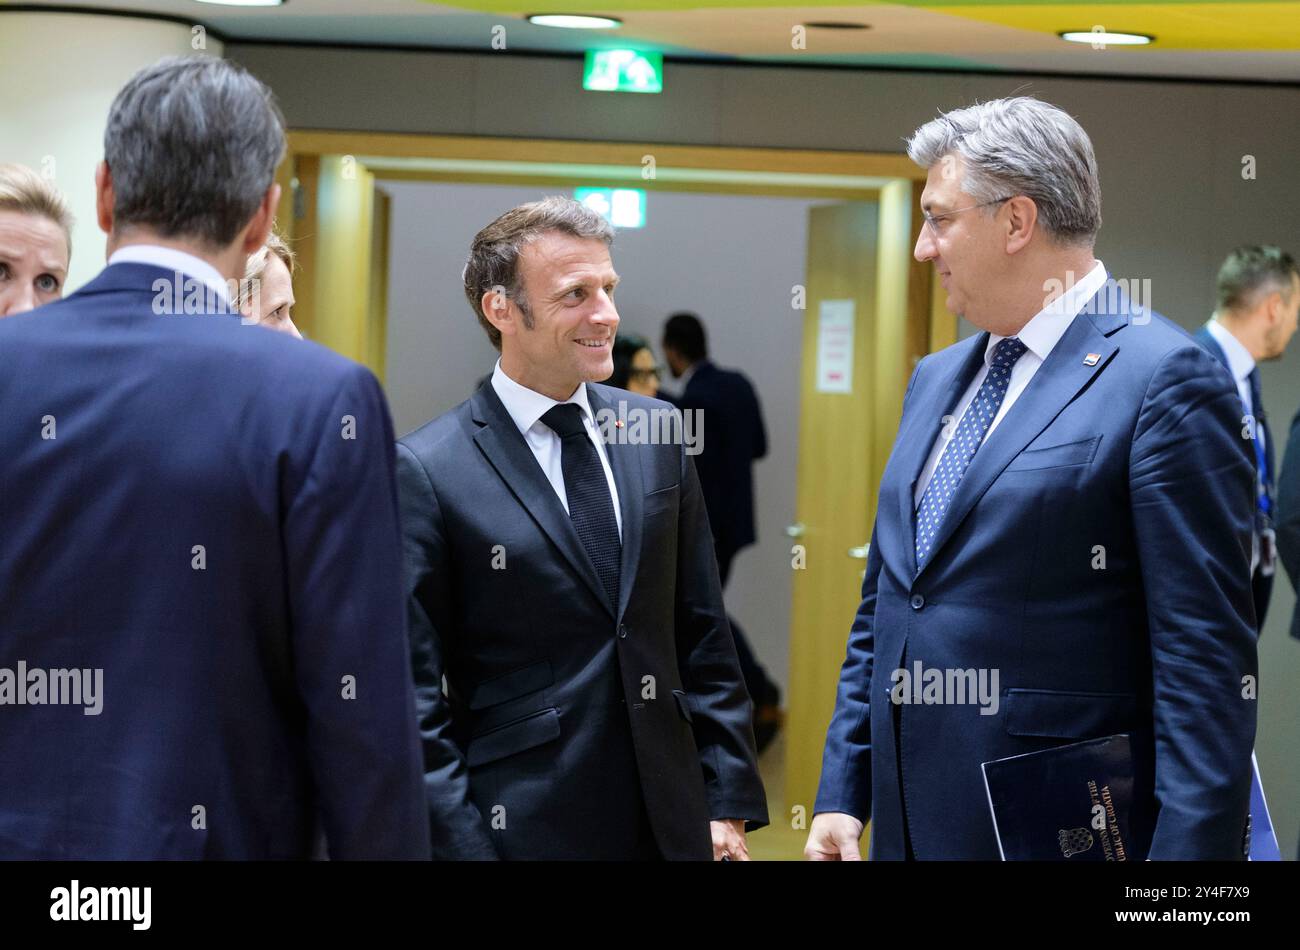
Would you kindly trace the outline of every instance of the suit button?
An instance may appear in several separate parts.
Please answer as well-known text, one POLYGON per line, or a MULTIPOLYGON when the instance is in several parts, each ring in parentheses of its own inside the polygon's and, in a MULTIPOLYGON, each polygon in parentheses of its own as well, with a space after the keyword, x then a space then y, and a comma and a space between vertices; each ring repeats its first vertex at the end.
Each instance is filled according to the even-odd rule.
POLYGON ((626 625, 620 624, 618 631, 619 638, 626 638, 628 635, 628 631, 626 625))
POLYGON ((925 599, 921 594, 917 593, 912 595, 910 599, 910 606, 915 610, 919 610, 925 605, 925 599))

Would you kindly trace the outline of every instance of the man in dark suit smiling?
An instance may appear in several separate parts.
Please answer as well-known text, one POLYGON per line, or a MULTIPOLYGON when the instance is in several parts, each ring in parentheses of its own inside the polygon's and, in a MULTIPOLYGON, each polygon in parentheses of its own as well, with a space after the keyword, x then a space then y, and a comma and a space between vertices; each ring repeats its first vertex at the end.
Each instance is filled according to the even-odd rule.
POLYGON ((453 858, 744 859, 744 829, 767 821, 745 693, 727 626, 699 482, 681 440, 629 440, 601 421, 670 409, 659 401, 593 383, 612 374, 611 349, 619 318, 611 298, 618 280, 608 253, 613 231, 598 215, 569 199, 553 198, 512 209, 476 235, 464 276, 468 300, 501 357, 493 374, 468 401, 398 441, 398 471, 407 562, 410 632, 435 856, 453 858))

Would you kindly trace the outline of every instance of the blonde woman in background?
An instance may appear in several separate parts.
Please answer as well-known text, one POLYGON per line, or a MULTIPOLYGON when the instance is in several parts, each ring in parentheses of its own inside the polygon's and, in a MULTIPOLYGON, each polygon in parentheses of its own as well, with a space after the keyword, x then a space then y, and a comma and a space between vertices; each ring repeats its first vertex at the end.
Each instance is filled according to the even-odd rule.
POLYGON ((31 169, 21 165, 0 163, 0 318, 31 310, 62 297, 70 260, 72 217, 65 198, 54 186, 31 169))
POLYGON ((237 307, 248 323, 257 324, 302 338, 292 319, 292 309, 295 303, 292 286, 292 275, 297 261, 288 244, 273 230, 265 245, 248 258, 244 279, 240 282, 237 307))

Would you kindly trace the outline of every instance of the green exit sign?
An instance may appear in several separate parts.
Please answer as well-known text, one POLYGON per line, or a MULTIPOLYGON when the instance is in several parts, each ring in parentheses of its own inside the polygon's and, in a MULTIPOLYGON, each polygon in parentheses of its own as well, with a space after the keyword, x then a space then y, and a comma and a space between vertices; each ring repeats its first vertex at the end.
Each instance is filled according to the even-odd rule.
POLYGON ((575 200, 598 213, 616 228, 641 228, 645 226, 646 214, 646 192, 635 189, 586 188, 576 188, 575 193, 575 200))
POLYGON ((585 90, 649 93, 660 93, 663 88, 663 67, 662 54, 629 50, 598 50, 586 52, 583 85, 585 90))

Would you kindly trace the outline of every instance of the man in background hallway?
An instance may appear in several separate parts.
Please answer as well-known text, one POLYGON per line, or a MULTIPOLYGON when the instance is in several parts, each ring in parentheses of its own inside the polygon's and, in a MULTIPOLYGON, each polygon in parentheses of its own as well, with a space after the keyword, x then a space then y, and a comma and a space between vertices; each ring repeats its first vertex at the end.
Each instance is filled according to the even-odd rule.
MULTIPOLYGON (((680 380, 680 396, 674 400, 681 410, 701 413, 704 426, 700 452, 696 462, 714 540, 720 578, 725 590, 734 557, 744 548, 756 542, 752 465, 767 454, 766 433, 758 396, 749 380, 741 372, 719 368, 708 357, 706 331, 698 316, 688 311, 674 314, 665 323, 662 342, 663 353, 674 378, 680 380)), ((781 726, 780 689, 763 668, 734 616, 728 616, 746 684, 752 699, 755 737, 760 752, 770 743, 781 726)))
POLYGON ((1252 590, 1258 629, 1262 634, 1276 567, 1277 549, 1274 472, 1276 452, 1263 403, 1258 362, 1280 359, 1297 328, 1297 316, 1300 311, 1300 275, 1293 257, 1277 247, 1248 245, 1235 248, 1224 261, 1217 276, 1217 307, 1212 317, 1195 335, 1195 339, 1220 362, 1231 377, 1243 404, 1242 424, 1253 437, 1253 450, 1256 463, 1257 491, 1253 514, 1252 590))

